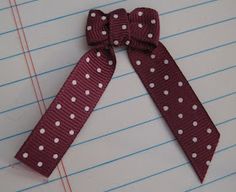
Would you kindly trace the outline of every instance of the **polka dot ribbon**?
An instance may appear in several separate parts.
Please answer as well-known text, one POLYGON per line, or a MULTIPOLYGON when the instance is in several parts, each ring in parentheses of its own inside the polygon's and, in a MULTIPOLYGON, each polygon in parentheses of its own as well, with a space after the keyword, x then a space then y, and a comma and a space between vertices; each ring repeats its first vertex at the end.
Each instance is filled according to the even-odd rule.
POLYGON ((138 8, 128 14, 124 9, 118 9, 108 14, 105 14, 98 10, 90 10, 87 23, 86 34, 88 44, 95 47, 87 52, 80 60, 66 81, 56 97, 46 112, 42 117, 31 134, 17 153, 16 158, 41 174, 47 177, 51 174, 87 120, 99 100, 112 77, 116 64, 116 59, 113 47, 127 46, 128 55, 132 65, 151 97, 154 103, 159 110, 173 134, 176 138, 202 183, 217 145, 220 135, 201 103, 169 53, 161 42, 159 42, 159 21, 158 14, 155 10, 147 8, 138 8))

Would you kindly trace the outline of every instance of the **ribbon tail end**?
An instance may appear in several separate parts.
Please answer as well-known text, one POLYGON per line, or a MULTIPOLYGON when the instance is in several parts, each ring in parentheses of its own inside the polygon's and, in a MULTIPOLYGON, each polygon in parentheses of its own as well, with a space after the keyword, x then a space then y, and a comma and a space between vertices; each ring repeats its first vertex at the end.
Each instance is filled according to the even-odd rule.
POLYGON ((194 163, 192 164, 195 171, 201 183, 203 183, 206 176, 208 170, 210 166, 210 162, 211 162, 215 152, 218 144, 219 142, 220 137, 220 133, 216 130, 215 132, 214 139, 214 147, 213 145, 210 151, 210 154, 206 155, 206 156, 200 164, 194 164, 194 163))
POLYGON ((46 178, 48 178, 51 174, 53 170, 48 169, 46 170, 41 170, 37 168, 37 167, 32 164, 32 162, 28 162, 23 159, 21 154, 20 153, 19 151, 15 156, 15 160, 16 159, 22 163, 30 169, 28 170, 33 170, 39 174, 40 175, 46 178))

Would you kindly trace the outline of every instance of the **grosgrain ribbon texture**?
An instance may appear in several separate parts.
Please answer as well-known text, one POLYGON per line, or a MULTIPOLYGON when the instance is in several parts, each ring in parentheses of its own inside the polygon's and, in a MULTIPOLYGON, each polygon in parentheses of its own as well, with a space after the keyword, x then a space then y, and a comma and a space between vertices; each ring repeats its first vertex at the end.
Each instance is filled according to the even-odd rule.
POLYGON ((55 98, 30 135, 15 156, 19 160, 44 176, 49 177, 76 137, 92 112, 111 79, 115 69, 116 63, 116 59, 113 47, 127 47, 128 55, 132 65, 152 99, 155 105, 158 109, 189 160, 200 180, 202 182, 205 176, 215 151, 220 135, 212 121, 186 79, 165 47, 159 40, 159 17, 157 11, 149 8, 137 8, 130 13, 126 13, 125 9, 118 9, 107 14, 99 10, 90 10, 86 28, 86 35, 88 44, 95 47, 86 53, 79 61, 73 70, 55 98))

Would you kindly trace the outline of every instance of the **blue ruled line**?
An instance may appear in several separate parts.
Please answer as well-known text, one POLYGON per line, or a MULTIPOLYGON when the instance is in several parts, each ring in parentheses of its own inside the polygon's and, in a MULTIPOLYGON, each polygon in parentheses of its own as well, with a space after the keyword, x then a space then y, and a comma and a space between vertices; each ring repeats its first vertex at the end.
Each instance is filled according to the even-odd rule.
POLYGON ((218 1, 219 0, 211 0, 204 2, 188 6, 182 8, 176 9, 162 13, 158 14, 161 16, 170 14, 175 13, 179 11, 181 11, 187 9, 192 8, 203 5, 211 3, 218 1))
MULTIPOLYGON (((104 106, 97 108, 94 109, 94 111, 96 111, 111 107, 112 106, 117 105, 122 103, 131 101, 148 95, 149 94, 146 93, 133 97, 120 101, 104 106)), ((203 104, 207 104, 207 103, 221 99, 236 94, 236 92, 233 92, 226 94, 219 97, 214 98, 210 100, 203 102, 203 104)), ((1 138, 0 137, 0 142, 12 138, 31 132, 33 130, 29 130, 27 131, 18 133, 7 137, 1 138)), ((52 99, 55 97, 53 96, 43 99, 46 100, 52 99)), ((194 80, 200 79, 198 78, 194 78, 189 80, 189 81, 194 80)), ((32 103, 30 103, 26 106, 35 104, 36 102, 32 103)), ((212 75, 217 73, 209 73, 209 75, 212 75)), ((223 70, 218 70, 218 72, 221 72, 225 70, 223 70)), ((206 75, 202 75, 203 77, 207 77, 206 75)), ((19 107, 18 108, 14 108, 14 110, 18 109, 19 107)), ((112 134, 110 133, 106 134, 108 135, 112 134)), ((230 69, 232 68, 227 68, 230 69)), ((125 130, 127 129, 126 127, 125 130)), ((91 139, 94 140, 96 139, 91 139)), ((24 105, 23 107, 25 107, 24 105)), ((159 116, 158 118, 160 118, 159 116)), ((119 130, 118 132, 120 132, 119 130)), ((76 143, 75 145, 77 145, 76 143)))
MULTIPOLYGON (((38 1, 40 0, 29 0, 31 1, 27 1, 22 3, 17 4, 17 6, 19 6, 27 4, 38 1)), ((0 8, 0 12, 6 10, 10 9, 11 7, 11 6, 6 6, 8 7, 4 7, 0 8)), ((12 5, 12 7, 14 7, 16 6, 14 5, 12 5)))
POLYGON ((230 96, 236 94, 236 90, 235 92, 232 92, 228 94, 224 95, 220 97, 209 100, 206 102, 204 103, 208 103, 216 100, 222 99, 222 98, 230 96))
POLYGON ((230 21, 232 21, 236 19, 236 17, 232 17, 230 18, 229 18, 219 21, 212 23, 206 25, 193 28, 185 31, 170 35, 163 37, 162 40, 164 40, 170 38, 175 37, 179 35, 185 34, 190 32, 202 29, 208 27, 224 23, 230 21))
MULTIPOLYGON (((118 1, 102 5, 93 7, 88 9, 83 10, 69 14, 57 17, 47 20, 32 24, 25 26, 23 28, 19 28, 21 29, 28 28, 43 24, 54 21, 62 19, 68 17, 81 14, 87 12, 91 9, 98 9, 107 6, 123 2, 128 0, 122 0, 118 1)), ((180 11, 187 9, 192 8, 203 5, 211 3, 218 1, 219 0, 210 0, 202 3, 198 3, 193 5, 187 6, 182 8, 169 11, 164 13, 160 13, 160 15, 164 15, 169 14, 180 11)), ((16 31, 16 29, 11 29, 13 30, 6 31, 2 33, 0 33, 0 37, 2 35, 16 31)))
MULTIPOLYGON (((179 33, 173 34, 172 35, 161 38, 159 39, 162 40, 163 40, 167 38, 173 37, 186 33, 201 29, 215 25, 226 22, 236 19, 236 17, 232 17, 232 18, 225 19, 217 22, 205 25, 195 28, 190 29, 179 33)), ((85 37, 84 33, 83 35, 78 36, 74 37, 72 37, 68 39, 54 43, 40 47, 30 50, 27 52, 31 52, 35 51, 49 47, 63 43, 71 41, 80 39, 81 38, 85 37)), ((19 56, 20 55, 24 53, 17 53, 3 58, 0 58, 0 62, 2 60, 8 59, 19 56)), ((184 7, 186 8, 176 10, 174 11, 184 10, 182 9, 186 9, 189 7, 184 7)), ((194 6, 190 6, 191 9, 194 6)), ((165 15, 165 13, 161 14, 164 15, 165 15)), ((199 4, 196 5, 199 6, 199 4)), ((211 0, 210 2, 212 2, 211 0)), ((1 32, 0 34, 1 36, 1 32)), ((12 33, 12 30, 11 31, 12 33)))
POLYGON ((236 172, 232 172, 232 173, 225 175, 209 182, 203 184, 193 188, 189 189, 183 192, 190 192, 203 187, 207 186, 211 184, 230 177, 233 176, 235 176, 236 174, 236 172))
MULTIPOLYGON (((40 73, 36 75, 32 75, 32 78, 36 77, 37 76, 42 76, 46 74, 60 70, 67 68, 72 67, 76 64, 74 63, 72 64, 68 64, 64 66, 56 68, 40 73)), ((10 85, 26 80, 30 79, 31 77, 24 77, 24 78, 13 81, 3 84, 0 85, 0 88, 6 86, 10 85)))
MULTIPOLYGON (((30 130, 24 131, 16 134, 1 138, 0 137, 0 142, 11 139, 12 138, 22 135, 29 133, 33 130, 32 129, 30 130)), ((0 169, 1 169, 1 168, 0 167, 0 169)))
MULTIPOLYGON (((154 149, 163 145, 168 144, 174 141, 175 140, 171 140, 164 142, 147 148, 128 154, 115 159, 110 160, 100 164, 95 165, 79 171, 73 172, 66 175, 69 177, 83 173, 106 165, 114 162, 128 158, 138 154, 143 153, 150 150, 154 149)), ((51 183, 59 180, 61 178, 57 177, 59 178, 52 179, 45 183, 40 183, 17 191, 17 192, 21 192, 25 191, 51 183)), ((185 165, 182 164, 188 164, 188 162, 185 162, 174 167, 161 171, 163 173, 178 168, 185 165)), ((236 144, 229 146, 219 152, 216 152, 216 154, 226 151, 232 148, 236 147, 236 144)), ((127 186, 147 179, 146 176, 145 178, 136 180, 136 182, 134 181, 130 182, 130 184, 127 183, 123 185, 127 186)), ((162 173, 155 173, 157 174, 153 174, 153 176, 159 175, 162 173)), ((105 192, 111 191, 111 189, 109 189, 105 192)), ((119 186, 119 188, 122 188, 123 184, 122 186, 119 186)), ((65 178, 65 176, 61 177, 64 178, 65 178)), ((115 188, 117 188, 116 186, 115 188)), ((150 179, 150 176, 149 177, 150 179)))
MULTIPOLYGON (((233 44, 235 44, 236 42, 236 41, 231 41, 233 42, 225 43, 223 44, 218 46, 207 49, 194 53, 190 54, 177 58, 174 59, 176 60, 180 60, 190 57, 200 54, 204 53, 220 48, 233 44)), ((38 102, 36 101, 26 104, 23 104, 25 105, 15 107, 7 110, 1 111, 0 110, 0 115, 14 110, 27 106, 31 105, 38 102)), ((50 96, 49 98, 54 98, 56 96, 50 96)), ((47 100, 48 98, 44 98, 43 100, 47 100)), ((127 73, 130 74, 131 74, 131 72, 127 73)), ((111 78, 114 79, 114 78, 115 77, 111 78)))
POLYGON ((121 188, 123 188, 130 185, 146 180, 159 175, 173 170, 184 166, 190 163, 188 162, 186 162, 178 165, 164 170, 148 176, 138 179, 122 185, 115 187, 112 188, 104 191, 105 192, 109 192, 117 190, 121 188))
POLYGON ((189 54, 185 56, 177 58, 176 60, 179 60, 194 56, 195 55, 196 55, 207 52, 213 50, 227 46, 231 45, 236 43, 236 41, 230 41, 232 42, 228 42, 215 47, 208 48, 198 52, 191 54, 189 54))
MULTIPOLYGON (((236 18, 236 17, 232 17, 234 18, 229 18, 224 20, 209 24, 205 25, 195 28, 190 29, 185 31, 179 32, 181 33, 177 33, 167 36, 163 36, 165 37, 160 38, 160 40, 165 40, 169 38, 175 37, 183 34, 191 32, 205 28, 215 25, 230 21, 234 20, 235 22, 236 18)), ((60 44, 65 43, 72 41, 77 40, 81 38, 85 37, 85 35, 81 35, 79 36, 73 37, 68 39, 57 42, 50 44, 46 45, 36 48, 30 50, 25 52, 25 53, 37 51, 43 49, 60 44)), ((0 58, 0 62, 2 60, 4 60, 19 56, 23 54, 24 53, 20 52, 6 57, 0 58)))
POLYGON ((160 119, 162 117, 159 116, 155 117, 155 118, 144 121, 143 122, 132 125, 125 128, 119 129, 117 131, 113 131, 99 136, 83 141, 75 144, 72 144, 71 147, 73 147, 87 143, 100 139, 104 138, 108 136, 109 136, 125 131, 129 130, 133 128, 136 128, 143 125, 148 124, 160 119))
MULTIPOLYGON (((202 28, 211 26, 217 24, 225 22, 236 19, 236 17, 231 18, 227 19, 226 19, 219 22, 214 23, 206 25, 193 29, 189 30, 179 33, 173 34, 169 36, 165 36, 160 39, 161 40, 166 39, 171 37, 175 37, 179 35, 183 34, 187 32, 191 32, 195 30, 202 29, 202 28)), ((30 50, 30 52, 33 52, 42 49, 57 45, 63 43, 65 43, 71 41, 76 40, 85 36, 86 35, 81 35, 76 37, 70 38, 66 40, 61 41, 50 44, 40 47, 30 50)), ((44 72, 36 75, 32 77, 43 75, 51 72, 74 66, 77 63, 72 63, 74 64, 68 64, 62 67, 55 68, 44 72)), ((24 77, 24 78, 17 80, 5 83, 0 85, 0 87, 1 87, 17 83, 31 78, 29 77, 24 77)), ((18 53, 7 57, 1 58, 0 59, 1 60, 7 59, 12 57, 19 56, 20 53, 18 53)), ((132 73, 131 71, 130 73, 132 73)))
POLYGON ((221 126, 219 125, 223 124, 236 120, 236 116, 235 118, 232 118, 217 124, 217 126, 221 126))
MULTIPOLYGON (((80 38, 84 36, 85 35, 80 35, 82 36, 79 36, 65 40, 58 42, 47 45, 30 50, 30 52, 32 52, 49 47, 57 45, 63 43, 75 40, 80 38)), ((77 63, 72 63, 74 64, 68 64, 62 67, 55 68, 38 74, 31 77, 39 76, 55 71, 70 67, 72 67, 77 63)), ((0 87, 2 87, 17 83, 31 78, 29 77, 24 77, 24 78, 9 82, 2 84, 0 84, 0 87)), ((172 36, 167 36, 160 39, 165 39, 179 35, 180 35, 186 32, 187 31, 183 32, 171 35, 172 36)), ((17 54, 2 58, 0 58, 0 60, 8 59, 12 57, 18 56, 22 53, 17 53, 17 54)), ((234 18, 227 19, 216 23, 220 23, 236 19, 236 17, 232 17, 234 18)), ((193 29, 191 30, 187 30, 188 32, 193 31, 193 29)), ((209 25, 205 25, 208 26, 212 26, 213 24, 209 25)), ((133 71, 128 73, 133 73, 133 71)), ((204 26, 200 27, 203 28, 204 26)))
POLYGON ((126 102, 128 102, 142 97, 147 95, 147 93, 145 93, 143 94, 129 98, 125 99, 121 101, 115 102, 111 104, 97 108, 96 107, 94 111, 105 109, 113 106, 116 105, 126 102))
POLYGON ((0 170, 8 168, 13 167, 16 165, 20 164, 20 162, 17 162, 15 163, 1 167, 0 166, 0 170))
MULTIPOLYGON (((19 30, 33 27, 47 23, 58 20, 68 17, 80 14, 87 12, 91 9, 97 9, 116 4, 127 1, 128 0, 118 0, 120 1, 116 1, 109 3, 98 6, 93 7, 79 11, 65 15, 64 15, 50 19, 36 23, 32 24, 19 28, 19 30)), ((13 32, 17 31, 15 30, 17 29, 14 29, 0 33, 0 36, 3 35, 13 32)))
MULTIPOLYGON (((95 137, 91 139, 86 140, 72 145, 71 147, 73 147, 87 143, 93 141, 109 136, 114 134, 129 130, 130 129, 136 128, 143 125, 151 123, 158 120, 162 118, 161 116, 157 116, 157 117, 144 121, 140 123, 135 124, 125 128, 119 129, 116 131, 115 131, 108 133, 105 134, 97 137, 95 137)), ((236 117, 229 119, 219 123, 216 123, 215 126, 219 126, 236 120, 236 117)), ((207 101, 203 103, 203 104, 208 102, 207 101)), ((175 140, 174 138, 173 142, 175 140)), ((221 98, 223 97, 218 97, 221 98)))
MULTIPOLYGON (((160 119, 161 118, 162 118, 161 116, 157 116, 157 117, 142 122, 129 126, 125 128, 119 129, 116 131, 115 131, 101 135, 97 137, 92 138, 81 142, 79 142, 70 146, 71 147, 73 147, 87 143, 100 139, 101 139, 108 136, 121 132, 134 128, 136 128, 143 125, 153 122, 160 119)), ((236 117, 229 119, 225 121, 218 123, 215 124, 215 126, 219 126, 230 122, 236 120, 236 117)), ((4 169, 0 167, 0 171, 2 169, 4 169)), ((221 97, 223 96, 219 97, 219 98, 223 98, 221 97)), ((16 135, 12 136, 12 137, 16 137, 14 136, 16 135)), ((6 166, 4 167, 8 167, 10 166, 6 166)), ((205 104, 207 102, 206 100, 205 104)), ((19 135, 18 133, 17 135, 19 135)))
MULTIPOLYGON (((160 174, 168 172, 184 166, 189 164, 189 162, 185 162, 180 164, 176 166, 174 166, 172 167, 159 172, 155 173, 151 175, 146 176, 132 181, 115 187, 109 189, 104 191, 104 192, 108 192, 115 191, 115 190, 123 188, 133 184, 141 182, 149 179, 156 176, 160 175, 160 174)), ((236 144, 234 144, 232 145, 215 152, 215 154, 217 154, 228 150, 232 148, 236 147, 236 144)), ((203 183, 202 185, 204 185, 203 183)))
POLYGON ((222 72, 232 69, 235 69, 236 65, 234 65, 221 69, 217 70, 213 72, 208 73, 206 74, 191 78, 189 81, 193 81, 199 79, 204 78, 208 76, 209 76, 222 72))
MULTIPOLYGON (((106 137, 107 136, 112 135, 116 133, 124 131, 129 129, 132 128, 148 123, 156 120, 161 118, 161 116, 158 116, 158 117, 133 125, 126 128, 120 129, 117 131, 105 134, 82 142, 75 144, 72 145, 72 147, 78 145, 83 144, 81 143, 86 143, 90 141, 96 140, 100 138, 106 137)), ((111 106, 112 106, 133 100, 134 100, 141 97, 148 95, 147 92, 146 94, 142 94, 138 96, 134 97, 121 101, 114 103, 110 105, 105 106, 98 108, 97 108, 93 111, 103 110, 101 109, 107 108, 111 106)), ((32 130, 33 129, 29 130, 12 135, 7 137, 1 138, 0 137, 0 142, 6 140, 16 137, 20 135, 26 134, 32 131, 32 130)), ((226 94, 222 96, 218 97, 215 98, 204 102, 202 103, 204 104, 221 99, 232 95, 236 94, 236 92, 231 92, 233 93, 226 94)), ((234 120, 234 117, 233 119, 227 120, 227 122, 234 120)), ((51 98, 50 98, 48 99, 53 99, 51 98)))

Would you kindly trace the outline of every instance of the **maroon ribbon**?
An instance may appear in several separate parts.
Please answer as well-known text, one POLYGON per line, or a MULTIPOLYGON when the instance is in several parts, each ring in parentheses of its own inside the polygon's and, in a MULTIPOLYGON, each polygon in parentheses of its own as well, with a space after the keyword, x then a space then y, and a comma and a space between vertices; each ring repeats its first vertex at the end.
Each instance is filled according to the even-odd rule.
POLYGON ((113 47, 127 46, 128 54, 132 65, 151 97, 191 163, 201 182, 204 178, 218 142, 220 135, 201 103, 169 53, 161 42, 159 42, 159 19, 158 14, 155 10, 147 8, 137 8, 129 14, 123 9, 118 9, 108 14, 105 14, 98 10, 91 10, 89 14, 86 33, 88 44, 96 47, 89 51, 81 58, 56 97, 16 155, 17 159, 47 177, 51 174, 81 129, 93 110, 111 79, 115 69, 116 63, 116 59, 113 47))

